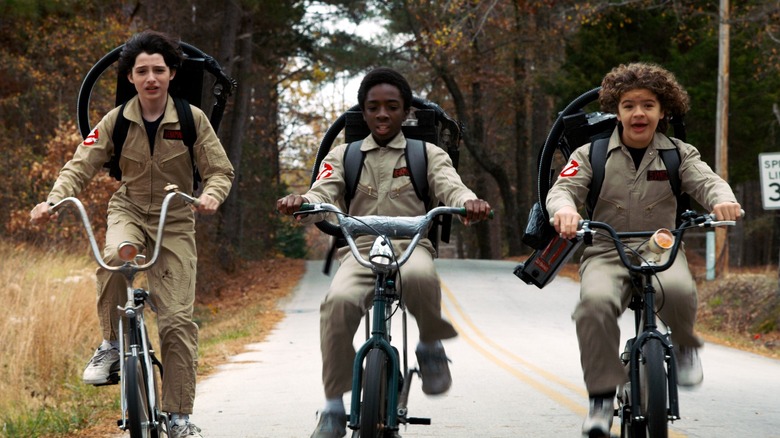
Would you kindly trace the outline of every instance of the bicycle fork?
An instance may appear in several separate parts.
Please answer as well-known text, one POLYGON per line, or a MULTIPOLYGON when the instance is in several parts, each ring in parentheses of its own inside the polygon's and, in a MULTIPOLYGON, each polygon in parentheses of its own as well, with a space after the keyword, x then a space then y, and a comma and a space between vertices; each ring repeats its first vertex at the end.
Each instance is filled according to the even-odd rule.
POLYGON ((640 360, 644 360, 642 350, 649 339, 656 339, 660 341, 663 347, 664 355, 664 361, 667 366, 668 405, 667 420, 674 421, 680 419, 677 380, 677 366, 669 336, 663 334, 658 330, 654 306, 654 296, 655 292, 651 283, 651 279, 647 277, 644 292, 645 299, 641 303, 644 307, 644 312, 636 312, 635 323, 639 335, 630 341, 629 372, 629 381, 632 389, 630 395, 631 417, 632 421, 644 421, 644 413, 641 406, 641 393, 635 389, 648 390, 640 385, 640 378, 639 374, 640 360), (645 315, 644 330, 639 334, 641 325, 641 314, 645 315))
MULTIPOLYGON (((144 289, 134 289, 130 295, 134 298, 128 301, 124 307, 117 306, 119 316, 119 351, 123 353, 120 358, 120 375, 123 379, 125 375, 126 359, 130 357, 141 357, 144 371, 143 375, 148 403, 149 415, 153 428, 158 428, 158 419, 155 411, 157 404, 154 377, 153 365, 160 365, 154 356, 154 350, 150 348, 150 345, 143 315, 145 301, 148 296, 144 289), (128 329, 125 335, 124 323, 127 322, 128 329)), ((122 418, 118 422, 121 430, 127 430, 127 387, 123 383, 120 388, 122 418)), ((160 372, 162 376, 162 366, 160 372)))
POLYGON ((398 405, 398 390, 400 370, 400 365, 398 355, 388 340, 390 335, 388 326, 389 316, 386 311, 389 299, 386 295, 386 274, 381 274, 377 277, 373 305, 373 315, 371 327, 371 336, 361 347, 358 351, 353 366, 353 377, 349 428, 355 430, 360 428, 360 413, 363 373, 363 364, 370 350, 380 348, 385 352, 388 359, 387 367, 387 411, 386 428, 390 430, 398 430, 398 423, 396 414, 398 405))

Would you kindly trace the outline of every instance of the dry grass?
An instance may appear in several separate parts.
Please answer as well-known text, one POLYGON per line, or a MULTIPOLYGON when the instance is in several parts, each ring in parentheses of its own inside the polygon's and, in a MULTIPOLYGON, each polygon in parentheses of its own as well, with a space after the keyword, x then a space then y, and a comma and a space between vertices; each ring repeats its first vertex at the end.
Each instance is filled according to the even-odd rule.
POLYGON ((0 418, 3 423, 3 432, 11 436, 29 436, 41 422, 51 422, 55 430, 63 429, 69 415, 77 423, 90 416, 86 408, 82 413, 66 414, 72 408, 78 407, 77 411, 90 405, 94 395, 89 390, 73 391, 85 361, 98 341, 98 324, 95 315, 95 287, 93 270, 85 257, 45 252, 0 242, 0 259, 4 260, 0 273, 0 296, 4 300, 0 310, 0 343, 3 349, 0 361, 3 376, 0 382, 0 418), (29 423, 32 431, 22 424, 29 423))
MULTIPOLYGON (((0 257, 4 262, 0 269, 0 345, 3 349, 0 360, 0 437, 107 437, 117 435, 119 386, 94 387, 80 383, 83 367, 100 340, 96 309, 95 262, 90 258, 57 251, 46 252, 23 246, 12 246, 0 240, 0 257)), ((221 287, 199 293, 195 316, 200 327, 199 376, 205 375, 229 357, 241 351, 246 343, 261 341, 282 316, 276 307, 277 300, 289 293, 303 273, 304 265, 301 260, 268 260, 243 264, 237 276, 214 273, 221 287)), ((156 341, 154 322, 150 311, 147 315, 152 339, 156 341)))

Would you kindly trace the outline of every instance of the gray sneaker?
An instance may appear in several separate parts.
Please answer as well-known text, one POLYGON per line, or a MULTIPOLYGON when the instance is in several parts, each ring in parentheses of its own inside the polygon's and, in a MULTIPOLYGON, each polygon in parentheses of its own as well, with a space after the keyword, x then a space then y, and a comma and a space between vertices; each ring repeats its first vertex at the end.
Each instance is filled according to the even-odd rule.
POLYGON ((84 370, 82 378, 85 384, 99 385, 103 385, 111 383, 116 383, 116 381, 110 381, 109 378, 112 375, 116 376, 120 369, 120 357, 118 349, 114 348, 105 348, 99 347, 95 352, 84 370))
POLYGON ((170 438, 203 438, 203 436, 200 432, 202 430, 189 421, 188 421, 182 425, 174 424, 171 428, 170 438))
POLYGON ((614 404, 612 398, 593 397, 589 399, 589 412, 583 424, 582 433, 582 437, 595 438, 610 437, 610 432, 614 415, 614 404))
POLYGON ((341 412, 332 412, 324 411, 319 413, 319 420, 316 428, 310 438, 340 438, 346 436, 346 428, 347 418, 345 413, 341 412))
POLYGON ((416 354, 419 366, 422 383, 422 389, 425 394, 432 395, 438 395, 444 393, 451 387, 452 379, 448 364, 449 360, 440 341, 439 340, 433 348, 424 348, 419 343, 416 349, 416 354))
POLYGON ((677 362, 678 385, 685 387, 695 387, 700 385, 703 380, 703 373, 701 361, 699 357, 697 348, 693 347, 686 347, 680 346, 675 348, 675 355, 677 362))

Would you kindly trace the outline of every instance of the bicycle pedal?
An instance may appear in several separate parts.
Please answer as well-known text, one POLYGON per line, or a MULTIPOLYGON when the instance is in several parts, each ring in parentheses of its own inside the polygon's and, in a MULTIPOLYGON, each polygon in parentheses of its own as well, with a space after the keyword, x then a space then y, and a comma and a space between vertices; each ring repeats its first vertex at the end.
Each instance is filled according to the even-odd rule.
POLYGON ((431 423, 431 419, 429 418, 407 417, 407 423, 409 424, 424 425, 430 425, 431 423))

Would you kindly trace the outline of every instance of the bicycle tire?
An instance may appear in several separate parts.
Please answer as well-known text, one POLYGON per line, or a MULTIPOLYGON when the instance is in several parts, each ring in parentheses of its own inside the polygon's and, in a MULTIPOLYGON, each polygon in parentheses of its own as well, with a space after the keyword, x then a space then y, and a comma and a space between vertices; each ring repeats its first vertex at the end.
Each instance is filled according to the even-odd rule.
POLYGON ((642 390, 641 394, 642 410, 645 418, 644 425, 647 431, 647 438, 667 438, 668 434, 668 379, 665 366, 665 349, 660 339, 650 338, 643 347, 644 360, 640 364, 640 378, 642 382, 642 390))
POLYGON ((360 438, 380 438, 384 437, 387 414, 387 384, 388 380, 387 367, 388 358, 385 351, 375 347, 367 355, 365 368, 360 420, 360 438))
MULTIPOLYGON (((151 438, 159 438, 163 433, 163 417, 160 405, 161 401, 160 394, 160 384, 161 378, 158 380, 158 375, 155 371, 154 359, 153 358, 151 370, 152 372, 151 380, 152 386, 151 391, 144 392, 147 394, 154 393, 154 405, 148 402, 148 412, 151 414, 150 418, 156 427, 150 427, 151 430, 150 435, 151 438)), ((148 371, 146 367, 143 367, 144 382, 149 382, 147 375, 148 371)), ((148 401, 152 399, 147 396, 148 401)))
POLYGON ((131 438, 152 438, 152 433, 153 427, 151 427, 150 414, 146 389, 146 382, 144 378, 144 369, 141 363, 141 359, 136 355, 130 355, 125 361, 125 376, 122 376, 125 386, 125 392, 127 400, 127 425, 129 429, 131 438))

